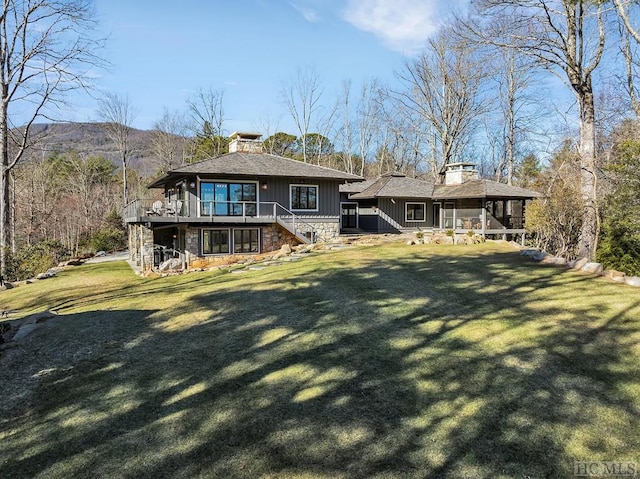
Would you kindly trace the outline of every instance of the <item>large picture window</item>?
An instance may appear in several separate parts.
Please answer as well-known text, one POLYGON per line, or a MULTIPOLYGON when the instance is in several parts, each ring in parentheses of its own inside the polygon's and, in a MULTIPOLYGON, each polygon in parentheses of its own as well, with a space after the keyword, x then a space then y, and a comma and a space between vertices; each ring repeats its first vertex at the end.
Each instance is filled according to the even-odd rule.
POLYGON ((234 253, 259 253, 259 234, 257 229, 233 229, 234 241, 234 253))
POLYGON ((406 202, 406 222, 425 222, 426 203, 414 203, 406 202))
POLYGON ((206 229, 202 231, 202 246, 203 254, 227 254, 230 252, 229 239, 229 229, 206 229))
POLYGON ((202 182, 200 185, 200 214, 204 216, 214 215, 225 216, 255 216, 257 212, 257 187, 256 183, 239 183, 217 182, 202 182))
POLYGON ((318 189, 317 185, 290 185, 290 204, 291 210, 309 210, 316 211, 318 210, 317 195, 318 189))
POLYGON ((259 238, 259 230, 254 228, 253 229, 243 228, 234 228, 230 229, 202 229, 202 255, 238 253, 260 253, 259 238))

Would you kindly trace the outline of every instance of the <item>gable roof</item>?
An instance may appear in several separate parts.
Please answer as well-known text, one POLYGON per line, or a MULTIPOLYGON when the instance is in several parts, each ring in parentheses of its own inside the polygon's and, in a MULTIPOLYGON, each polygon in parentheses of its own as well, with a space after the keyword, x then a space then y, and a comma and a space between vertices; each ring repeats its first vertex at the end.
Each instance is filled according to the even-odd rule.
MULTIPOLYGON (((364 188, 350 195, 349 199, 361 199, 399 197, 410 198, 421 198, 430 197, 433 192, 434 184, 413 178, 407 178, 404 174, 395 172, 393 173, 388 173, 374 180, 369 184, 357 186, 365 186, 364 188)), ((346 190, 341 186, 341 192, 346 190)))
POLYGON ((149 185, 148 188, 160 187, 173 178, 191 174, 196 175, 247 177, 292 177, 299 178, 362 181, 362 177, 325 167, 313 165, 275 155, 264 153, 249 153, 233 152, 199 162, 180 167, 170 171, 149 185))
POLYGON ((416 199, 448 199, 471 198, 495 198, 528 199, 543 196, 539 193, 534 191, 484 179, 470 180, 458 185, 435 185, 428 181, 412 178, 407 178, 403 173, 388 173, 376 179, 363 181, 355 184, 349 183, 340 186, 340 192, 349 193, 349 199, 367 199, 396 197, 416 199))

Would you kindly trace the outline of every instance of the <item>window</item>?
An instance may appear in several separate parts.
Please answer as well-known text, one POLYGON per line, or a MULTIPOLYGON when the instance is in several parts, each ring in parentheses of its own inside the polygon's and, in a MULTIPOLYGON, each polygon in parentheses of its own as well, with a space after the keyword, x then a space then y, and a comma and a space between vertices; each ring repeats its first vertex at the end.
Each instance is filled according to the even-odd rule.
POLYGON ((202 182, 200 186, 201 215, 206 216, 212 215, 231 216, 242 216, 244 207, 244 214, 248 216, 255 216, 257 213, 257 187, 256 183, 202 182))
POLYGON ((406 222, 424 222, 425 218, 426 204, 424 203, 412 203, 406 202, 406 222))
POLYGON ((318 187, 315 185, 290 185, 290 202, 291 210, 311 210, 316 211, 318 210, 317 199, 317 193, 318 187))
POLYGON ((257 229, 233 229, 234 239, 234 253, 259 253, 259 246, 258 239, 259 235, 257 229))
POLYGON ((202 231, 202 250, 203 254, 227 254, 230 252, 229 243, 229 229, 206 229, 202 231))

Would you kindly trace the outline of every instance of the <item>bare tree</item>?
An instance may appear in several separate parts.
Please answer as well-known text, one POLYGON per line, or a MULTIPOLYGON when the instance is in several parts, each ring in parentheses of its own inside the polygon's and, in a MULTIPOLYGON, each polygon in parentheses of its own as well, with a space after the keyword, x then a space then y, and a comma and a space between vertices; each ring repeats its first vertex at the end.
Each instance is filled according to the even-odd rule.
POLYGON ((267 142, 267 138, 268 139, 277 132, 279 131, 279 119, 274 119, 267 113, 257 122, 252 125, 255 131, 262 134, 268 153, 275 154, 274 149, 275 143, 271 141, 267 142))
POLYGON ((95 53, 103 42, 94 37, 95 25, 89 0, 4 0, 0 22, 0 153, 2 165, 0 171, 0 272, 6 272, 6 248, 11 242, 10 184, 9 180, 10 172, 22 158, 29 144, 31 127, 38 118, 45 117, 63 102, 66 94, 73 90, 88 88, 86 71, 103 63, 95 53), (19 121, 19 126, 12 122, 19 121))
POLYGON ((132 130, 132 123, 137 114, 133 107, 128 95, 121 95, 114 93, 106 93, 104 97, 99 102, 99 115, 101 119, 105 124, 109 138, 113 141, 118 151, 120 161, 122 166, 123 188, 123 200, 125 206, 129 201, 128 174, 128 166, 129 160, 132 154, 132 147, 130 138, 132 130))
POLYGON ((495 174, 497 182, 501 180, 504 173, 507 184, 512 185, 514 179, 516 160, 519 148, 519 143, 523 142, 525 137, 533 135, 532 126, 537 124, 536 118, 540 113, 543 100, 532 95, 532 87, 535 77, 535 69, 530 59, 513 49, 497 48, 494 56, 493 79, 497 84, 497 118, 493 118, 491 122, 496 131, 495 145, 497 161, 495 174))
POLYGON ((634 38, 636 42, 640 43, 640 30, 632 25, 630 19, 629 10, 633 4, 637 5, 637 2, 633 2, 628 0, 612 0, 617 12, 629 34, 634 38))
POLYGON ((208 154, 217 156, 223 153, 223 148, 225 144, 223 140, 224 134, 224 113, 223 102, 224 92, 220 90, 215 90, 211 88, 207 89, 200 88, 193 97, 187 101, 188 108, 191 119, 191 129, 196 136, 204 134, 208 136, 211 144, 212 151, 201 152, 199 156, 208 156, 208 154))
POLYGON ((480 91, 485 77, 483 61, 476 56, 476 50, 471 43, 459 40, 450 28, 441 31, 437 36, 429 40, 424 52, 417 58, 406 63, 403 71, 397 75, 406 87, 403 91, 394 92, 394 96, 406 111, 421 124, 420 128, 428 128, 424 132, 431 142, 432 155, 439 170, 452 161, 458 160, 472 136, 478 119, 487 109, 480 91))
POLYGON ((184 118, 177 112, 171 112, 165 108, 162 117, 154 123, 151 144, 153 153, 157 163, 159 173, 165 173, 172 169, 185 164, 186 160, 186 130, 184 118))
POLYGON ((377 80, 372 80, 362 84, 359 100, 356 112, 356 117, 358 136, 358 148, 361 159, 360 172, 360 176, 364 176, 366 162, 370 156, 374 137, 381 131, 382 108, 381 89, 377 80))
POLYGON ((307 136, 310 132, 312 120, 321 108, 320 100, 323 92, 318 74, 314 68, 307 67, 306 69, 298 68, 295 75, 282 85, 281 92, 282 99, 293 119, 301 139, 301 146, 303 161, 307 163, 307 136))
POLYGON ((638 97, 638 87, 635 80, 638 75, 638 44, 640 44, 640 35, 630 22, 629 17, 629 8, 631 8, 631 2, 624 2, 620 0, 614 0, 614 4, 620 21, 619 30, 621 42, 620 50, 624 59, 625 67, 625 76, 622 82, 625 86, 631 108, 638 119, 640 119, 640 100, 638 97))
POLYGON ((479 0, 476 4, 483 18, 495 19, 498 15, 503 21, 470 25, 472 30, 485 42, 512 48, 532 58, 541 66, 556 74, 572 89, 577 103, 579 130, 580 174, 582 198, 584 202, 583 217, 578 257, 594 259, 597 244, 598 220, 596 193, 596 170, 595 111, 593 85, 593 73, 602 60, 605 44, 605 26, 603 15, 602 3, 585 0, 479 0))
POLYGON ((342 93, 338 101, 341 106, 341 117, 342 123, 336 134, 336 141, 340 143, 341 157, 343 170, 349 173, 354 173, 353 151, 354 149, 354 128, 351 119, 351 80, 344 80, 342 87, 342 93))

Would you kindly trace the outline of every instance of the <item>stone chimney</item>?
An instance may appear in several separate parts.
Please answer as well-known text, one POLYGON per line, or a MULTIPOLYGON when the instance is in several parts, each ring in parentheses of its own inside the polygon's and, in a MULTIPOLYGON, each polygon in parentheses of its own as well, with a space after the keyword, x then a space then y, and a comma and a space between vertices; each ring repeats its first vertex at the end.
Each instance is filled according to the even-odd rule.
POLYGON ((263 153, 263 144, 260 139, 262 135, 255 133, 234 132, 230 135, 229 152, 232 153, 238 152, 239 153, 263 153))
POLYGON ((459 185, 469 180, 479 179, 479 174, 475 164, 471 163, 451 163, 446 165, 444 185, 459 185))

